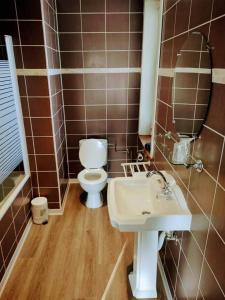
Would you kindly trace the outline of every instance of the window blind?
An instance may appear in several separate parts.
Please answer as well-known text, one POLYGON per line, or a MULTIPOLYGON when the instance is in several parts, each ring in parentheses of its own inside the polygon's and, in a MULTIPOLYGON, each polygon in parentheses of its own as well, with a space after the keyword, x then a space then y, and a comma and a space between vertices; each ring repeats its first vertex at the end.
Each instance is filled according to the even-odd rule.
POLYGON ((17 119, 16 107, 15 103, 9 63, 7 60, 0 60, 0 184, 4 181, 21 162, 23 160, 20 136, 17 119))

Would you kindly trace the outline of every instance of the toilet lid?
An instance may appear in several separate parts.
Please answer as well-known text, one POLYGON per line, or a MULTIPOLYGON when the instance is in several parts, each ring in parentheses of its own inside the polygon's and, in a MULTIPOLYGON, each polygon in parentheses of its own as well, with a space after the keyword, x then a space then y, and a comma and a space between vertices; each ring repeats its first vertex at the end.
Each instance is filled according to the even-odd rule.
POLYGON ((105 164, 106 158, 106 150, 103 144, 103 143, 96 139, 88 139, 84 141, 83 141, 80 147, 79 154, 80 161, 82 165, 86 168, 91 168, 95 169, 96 168, 100 168, 105 164))

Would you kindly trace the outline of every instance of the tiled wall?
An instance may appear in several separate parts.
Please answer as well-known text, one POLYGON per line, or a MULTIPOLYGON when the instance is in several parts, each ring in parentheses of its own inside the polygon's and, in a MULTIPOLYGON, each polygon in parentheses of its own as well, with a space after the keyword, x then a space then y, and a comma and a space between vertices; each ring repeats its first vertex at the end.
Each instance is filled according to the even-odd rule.
MULTIPOLYGON (((18 78, 24 121, 31 173, 31 180, 28 181, 0 222, 0 281, 3 276, 28 221, 30 217, 30 201, 32 197, 38 195, 47 196, 49 208, 59 208, 61 204, 60 201, 60 188, 62 198, 65 190, 63 165, 65 148, 65 136, 63 128, 62 101, 62 92, 60 80, 60 76, 47 77, 46 67, 58 68, 57 55, 50 61, 49 57, 52 55, 50 48, 54 49, 53 44, 47 48, 43 28, 49 24, 48 17, 53 22, 52 18, 56 12, 51 13, 50 6, 46 1, 44 11, 49 10, 43 27, 42 21, 41 3, 40 0, 28 1, 30 0, 10 0, 5 2, 0 11, 0 31, 1 39, 6 34, 12 35, 13 40, 17 71, 20 71, 18 78), (59 132, 56 128, 60 128, 59 132), (41 70, 40 75, 38 70, 41 70)), ((50 39, 55 41, 55 37, 51 35, 50 39)), ((52 22, 50 26, 56 26, 52 22)), ((59 52, 55 51, 59 56, 59 52)))
MULTIPOLYGON (((202 174, 193 170, 171 165, 164 155, 163 151, 156 146, 155 151, 155 163, 157 168, 169 170, 176 178, 186 197, 188 205, 193 215, 192 227, 190 232, 179 233, 179 244, 172 241, 167 243, 162 255, 163 263, 174 299, 225 299, 225 270, 224 265, 225 243, 225 225, 224 221, 225 209, 225 182, 224 178, 225 156, 224 144, 225 134, 224 118, 225 114, 225 83, 223 78, 220 82, 212 82, 212 96, 207 119, 201 134, 201 138, 195 141, 193 147, 193 157, 203 160, 204 168, 202 174)), ((167 0, 164 4, 163 27, 161 49, 160 69, 171 69, 175 67, 178 51, 191 31, 201 31, 212 47, 212 62, 213 72, 218 68, 224 71, 225 65, 224 55, 225 51, 225 41, 223 33, 225 26, 225 8, 224 1, 218 0, 183 0, 179 1, 167 0)), ((156 124, 156 140, 158 145, 164 143, 172 150, 173 143, 159 135, 171 130, 176 137, 174 126, 172 122, 172 109, 171 104, 172 82, 173 78, 160 75, 158 86, 158 94, 156 124)))
MULTIPOLYGON (((64 109, 63 102, 62 85, 62 81, 60 71, 60 55, 59 51, 58 30, 58 26, 56 10, 56 4, 55 0, 41 0, 42 4, 42 14, 44 30, 47 69, 49 70, 50 74, 48 75, 49 83, 49 92, 51 105, 51 109, 53 124, 53 132, 55 144, 56 160, 56 167, 58 171, 58 177, 60 188, 61 197, 61 201, 63 201, 63 197, 66 189, 67 181, 64 179, 68 176, 67 173, 67 166, 66 145, 66 141, 64 119, 64 109)), ((55 202, 58 202, 56 197, 55 202)))
POLYGON ((60 67, 57 40, 56 28, 57 24, 56 19, 56 14, 54 8, 54 2, 48 3, 47 0, 39 1, 41 0, 29 1, 15 1, 9 0, 4 6, 0 14, 0 35, 8 34, 12 36, 14 45, 16 61, 16 67, 20 72, 18 78, 24 119, 25 131, 26 135, 34 196, 42 195, 48 197, 49 208, 60 208, 60 198, 62 201, 65 190, 63 163, 65 159, 65 140, 63 110, 61 80, 60 75, 48 76, 47 69, 48 67, 52 69, 60 67))
POLYGON ((140 69, 135 70, 130 68, 140 68, 141 62, 143 6, 143 1, 132 0, 118 1, 100 0, 96 1, 86 0, 63 1, 58 0, 57 5, 61 62, 62 72, 65 113, 69 175, 73 179, 82 168, 80 164, 78 155, 79 139, 92 137, 101 138, 107 138, 110 144, 114 144, 121 149, 129 148, 131 154, 114 151, 113 145, 109 149, 109 159, 107 168, 110 177, 121 174, 120 162, 136 157, 139 107, 140 77, 140 69), (114 68, 120 68, 120 73, 114 68))
POLYGON ((12 257, 17 246, 23 234, 31 215, 30 210, 30 201, 32 197, 32 193, 31 182, 29 179, 3 217, 0 222, 0 283, 3 277, 12 257))

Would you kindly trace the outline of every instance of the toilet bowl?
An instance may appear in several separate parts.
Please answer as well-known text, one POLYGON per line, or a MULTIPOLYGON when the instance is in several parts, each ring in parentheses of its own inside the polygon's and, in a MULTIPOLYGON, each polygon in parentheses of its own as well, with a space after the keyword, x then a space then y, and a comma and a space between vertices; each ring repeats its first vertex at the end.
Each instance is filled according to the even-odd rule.
POLYGON ((101 139, 85 139, 80 141, 80 145, 79 156, 81 164, 86 168, 78 174, 78 179, 81 186, 87 193, 87 198, 85 204, 88 208, 97 208, 103 206, 103 201, 101 193, 107 182, 107 174, 102 167, 107 164, 107 140, 101 139))

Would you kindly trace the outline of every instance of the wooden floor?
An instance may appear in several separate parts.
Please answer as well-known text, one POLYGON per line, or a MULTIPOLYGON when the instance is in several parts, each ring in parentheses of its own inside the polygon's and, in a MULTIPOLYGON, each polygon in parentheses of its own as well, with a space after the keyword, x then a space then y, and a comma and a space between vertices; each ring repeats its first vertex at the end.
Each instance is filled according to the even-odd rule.
MULTIPOLYGON (((1 298, 3 300, 45 300, 50 299, 59 300, 128 300, 133 299, 129 287, 127 280, 127 268, 132 263, 133 245, 133 233, 121 233, 110 225, 107 208, 107 206, 94 210, 88 209, 80 203, 80 195, 82 191, 78 185, 71 185, 69 192, 64 214, 63 216, 50 216, 48 225, 33 225, 6 286, 1 298)), ((160 295, 158 299, 164 299, 160 295)))

